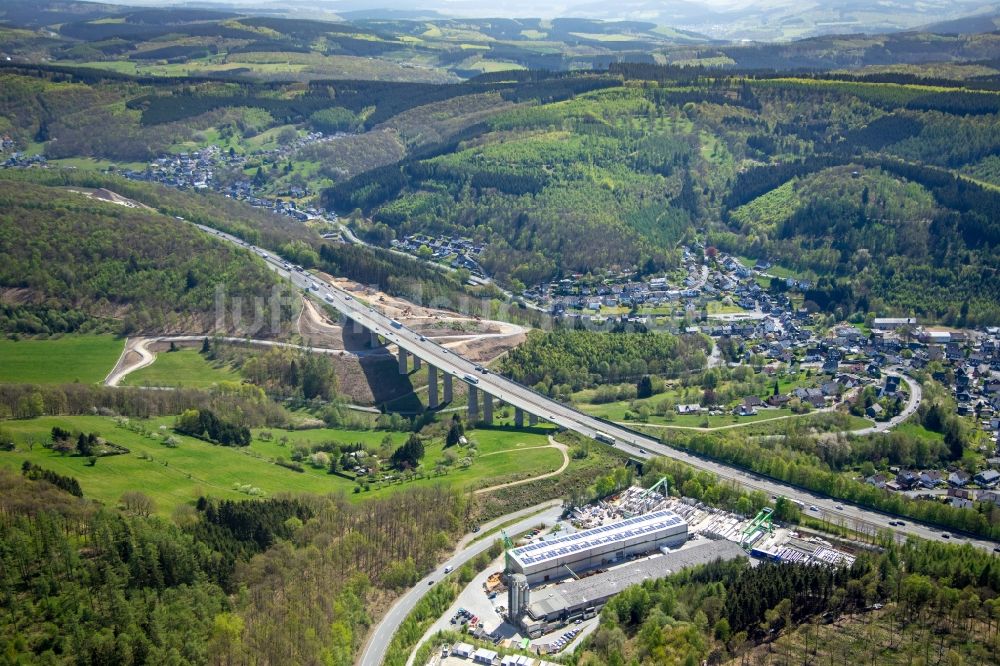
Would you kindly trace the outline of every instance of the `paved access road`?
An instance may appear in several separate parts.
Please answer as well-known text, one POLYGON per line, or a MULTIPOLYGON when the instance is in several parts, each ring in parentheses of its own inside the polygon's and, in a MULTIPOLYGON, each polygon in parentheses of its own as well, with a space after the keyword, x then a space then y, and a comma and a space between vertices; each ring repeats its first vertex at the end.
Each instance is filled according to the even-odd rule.
MULTIPOLYGON (((430 574, 421 580, 393 605, 370 634, 358 662, 359 666, 381 666, 390 641, 406 617, 412 612, 416 605, 444 575, 445 568, 456 569, 488 549, 499 536, 498 533, 473 542, 476 534, 467 535, 459 544, 457 552, 430 574)), ((521 516, 527 516, 516 523, 505 528, 511 535, 526 531, 540 524, 552 525, 559 518, 562 512, 561 501, 555 500, 503 516, 481 526, 480 533, 485 533, 521 516)))
POLYGON ((119 385, 125 376, 150 365, 156 360, 156 354, 148 349, 151 344, 175 342, 184 343, 199 343, 208 338, 238 345, 285 348, 341 356, 359 357, 374 353, 380 353, 365 350, 353 351, 313 347, 261 339, 196 335, 168 335, 164 336, 126 338, 124 349, 116 365, 106 378, 105 385, 114 387, 119 385), (127 360, 131 351, 140 357, 132 361, 127 360))
POLYGON ((848 434, 861 435, 867 435, 890 430, 910 417, 918 408, 922 399, 922 388, 920 384, 904 374, 902 368, 894 367, 886 374, 898 376, 908 385, 909 397, 907 403, 898 415, 884 422, 875 423, 872 427, 852 431, 848 434))
MULTIPOLYGON (((325 301, 359 324, 421 359, 511 405, 568 430, 602 441, 611 442, 618 448, 636 458, 669 457, 683 462, 749 489, 759 489, 770 495, 784 497, 817 507, 819 513, 857 527, 882 529, 928 538, 942 539, 940 530, 908 521, 902 526, 891 525, 895 518, 875 511, 835 500, 663 445, 659 440, 585 414, 542 395, 531 389, 496 374, 479 372, 476 365, 354 299, 350 294, 291 266, 278 255, 250 245, 231 235, 199 225, 204 231, 252 250, 264 259, 272 269, 287 277, 298 287, 325 301)), ((906 410, 915 410, 921 396, 917 384, 908 380, 911 397, 906 410)), ((998 544, 985 540, 967 540, 979 547, 992 550, 998 544)))

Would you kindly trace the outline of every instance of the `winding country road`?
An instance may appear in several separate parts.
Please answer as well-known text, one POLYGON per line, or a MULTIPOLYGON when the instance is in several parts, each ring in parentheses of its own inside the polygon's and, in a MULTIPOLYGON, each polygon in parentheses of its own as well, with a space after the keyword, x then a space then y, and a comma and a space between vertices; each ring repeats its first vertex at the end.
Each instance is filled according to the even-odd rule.
POLYGON ((352 351, 306 346, 269 340, 198 335, 178 335, 170 336, 126 338, 125 348, 115 367, 105 379, 104 384, 108 386, 118 386, 125 376, 154 363, 157 354, 149 349, 150 345, 156 343, 201 343, 207 336, 211 339, 241 345, 288 348, 318 353, 347 356, 361 356, 373 353, 385 354, 385 351, 352 351), (139 355, 138 359, 129 359, 130 351, 139 355))
POLYGON ((922 386, 903 373, 901 368, 893 367, 887 376, 899 376, 907 385, 909 389, 909 397, 907 403, 898 415, 884 422, 876 423, 871 427, 850 431, 846 434, 861 435, 874 434, 890 430, 903 422, 916 412, 922 399, 922 386))

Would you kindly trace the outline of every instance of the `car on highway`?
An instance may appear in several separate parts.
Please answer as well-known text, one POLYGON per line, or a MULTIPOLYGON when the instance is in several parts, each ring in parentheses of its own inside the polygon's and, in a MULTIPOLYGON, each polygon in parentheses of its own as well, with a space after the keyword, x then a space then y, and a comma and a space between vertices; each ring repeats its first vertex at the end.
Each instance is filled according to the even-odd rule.
POLYGON ((994 553, 995 552, 1000 553, 1000 546, 997 546, 993 548, 994 553))
POLYGON ((426 342, 427 340, 427 338, 426 337, 421 335, 419 338, 420 341, 422 342, 426 342))
POLYGON ((944 539, 950 539, 951 537, 952 536, 948 533, 945 532, 941 534, 941 537, 944 539))
POLYGON ((838 504, 837 506, 836 504, 836 509, 839 510, 844 510, 844 506, 840 504, 838 504))
POLYGON ((819 510, 817 506, 815 505, 810 505, 808 509, 812 512, 818 512, 819 510))
POLYGON ((643 448, 639 448, 639 453, 642 454, 647 454, 647 451, 643 448))
POLYGON ((454 568, 450 565, 449 565, 444 568, 444 573, 446 574, 450 573, 453 569, 454 568))
POLYGON ((435 583, 434 582, 433 580, 429 580, 428 583, 429 586, 431 586, 435 583))

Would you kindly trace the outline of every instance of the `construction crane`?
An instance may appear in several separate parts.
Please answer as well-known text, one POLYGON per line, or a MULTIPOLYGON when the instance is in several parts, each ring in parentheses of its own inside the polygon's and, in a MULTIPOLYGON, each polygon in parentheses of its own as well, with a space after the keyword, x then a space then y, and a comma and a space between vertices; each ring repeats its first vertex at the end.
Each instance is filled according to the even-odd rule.
POLYGON ((748 525, 742 532, 741 541, 741 545, 745 550, 749 551, 752 546, 751 538, 759 531, 761 532, 765 531, 773 535, 773 509, 770 507, 764 507, 748 525))
POLYGON ((501 529, 502 540, 505 556, 505 573, 510 573, 510 550, 514 549, 514 544, 512 540, 508 535, 504 529, 501 529))

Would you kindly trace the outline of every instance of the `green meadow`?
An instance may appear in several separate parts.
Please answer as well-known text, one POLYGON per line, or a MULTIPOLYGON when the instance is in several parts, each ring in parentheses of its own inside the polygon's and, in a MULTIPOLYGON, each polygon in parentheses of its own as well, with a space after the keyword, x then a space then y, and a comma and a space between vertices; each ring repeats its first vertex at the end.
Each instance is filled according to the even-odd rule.
POLYGON ((223 381, 242 381, 239 373, 230 366, 208 360, 193 347, 170 352, 160 352, 153 363, 126 376, 123 381, 122 385, 141 386, 180 386, 192 388, 206 388, 223 381))
POLYGON ((200 495, 231 499, 248 498, 247 488, 257 488, 264 497, 286 492, 345 493, 354 500, 389 494, 398 489, 444 483, 461 489, 473 489, 553 471, 562 464, 562 454, 554 448, 545 448, 550 429, 515 430, 503 427, 468 432, 478 451, 466 469, 459 464, 469 449, 456 447, 457 461, 441 476, 432 472, 444 455, 443 441, 428 440, 422 467, 429 476, 409 481, 368 485, 368 489, 355 493, 355 482, 302 462, 302 473, 274 464, 279 457, 289 461, 297 445, 310 446, 324 442, 360 443, 371 450, 378 448, 387 436, 393 449, 407 439, 408 433, 322 429, 294 431, 270 430, 270 441, 261 438, 263 430, 255 429, 253 442, 246 449, 223 447, 171 432, 172 417, 143 421, 133 420, 131 425, 142 425, 152 434, 142 434, 110 417, 74 416, 8 421, 1 426, 12 434, 17 445, 13 451, 0 452, 0 465, 18 470, 25 460, 79 480, 86 497, 114 506, 125 491, 140 490, 156 501, 158 514, 168 515, 179 505, 193 503, 200 495), (93 467, 85 457, 60 454, 43 446, 55 425, 73 431, 97 432, 107 440, 130 449, 128 454, 98 458, 93 467), (162 443, 166 435, 171 435, 179 442, 173 449, 162 443))
POLYGON ((74 335, 48 339, 0 340, 0 383, 36 383, 43 384, 79 382, 84 383, 96 383, 102 381, 115 365, 122 351, 124 342, 110 335, 74 335))

